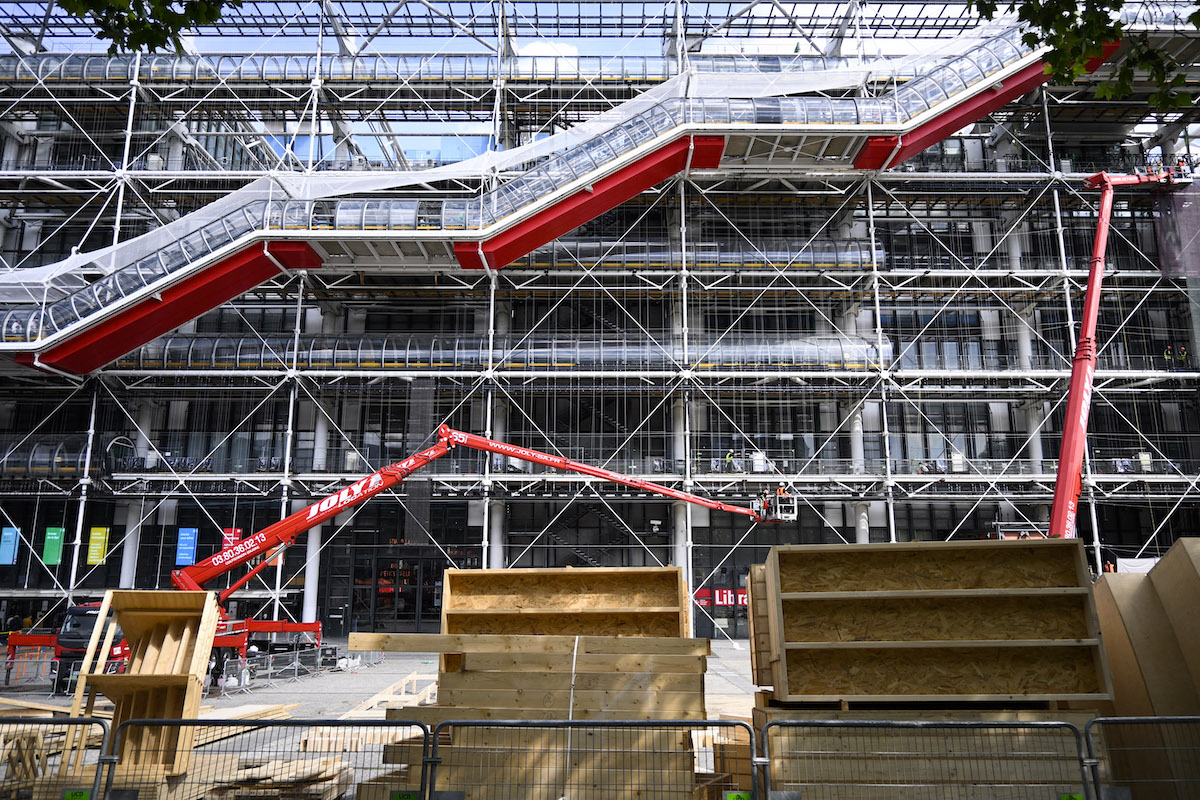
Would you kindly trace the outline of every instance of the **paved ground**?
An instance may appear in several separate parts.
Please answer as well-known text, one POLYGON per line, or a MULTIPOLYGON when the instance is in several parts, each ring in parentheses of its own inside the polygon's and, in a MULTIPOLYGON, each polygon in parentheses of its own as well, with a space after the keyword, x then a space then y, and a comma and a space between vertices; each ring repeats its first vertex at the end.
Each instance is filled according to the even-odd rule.
MULTIPOLYGON (((280 682, 272 686, 258 681, 250 691, 221 696, 214 689, 204 702, 217 708, 249 704, 300 704, 300 708, 291 713, 294 718, 337 717, 414 672, 434 676, 437 671, 437 654, 386 653, 382 662, 373 666, 361 665, 346 672, 337 671, 280 682)), ((755 688, 750 681, 750 656, 746 642, 714 641, 705 680, 707 709, 711 719, 723 714, 750 716, 755 688)), ((70 706, 70 697, 46 698, 43 690, 24 690, 19 695, 25 699, 70 706)), ((346 640, 330 639, 327 643, 345 650, 346 640)))

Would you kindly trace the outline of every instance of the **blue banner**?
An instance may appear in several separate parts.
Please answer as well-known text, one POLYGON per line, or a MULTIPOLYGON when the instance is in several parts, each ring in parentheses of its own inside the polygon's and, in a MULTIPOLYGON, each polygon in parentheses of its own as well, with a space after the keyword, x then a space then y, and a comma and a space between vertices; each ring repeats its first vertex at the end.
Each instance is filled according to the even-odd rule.
POLYGON ((13 527, 4 527, 0 532, 0 565, 16 565, 19 535, 20 529, 13 527))
POLYGON ((175 566, 185 566, 194 564, 196 552, 198 533, 198 528, 188 528, 180 527, 178 534, 178 540, 175 566))

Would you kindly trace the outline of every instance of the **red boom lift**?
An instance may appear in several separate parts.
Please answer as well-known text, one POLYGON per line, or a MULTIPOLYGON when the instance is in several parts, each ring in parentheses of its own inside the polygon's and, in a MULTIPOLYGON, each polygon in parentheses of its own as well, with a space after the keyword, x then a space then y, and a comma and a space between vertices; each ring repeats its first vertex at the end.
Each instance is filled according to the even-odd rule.
POLYGON ((1076 520, 1081 489, 1081 478, 1097 354, 1096 333, 1106 250, 1116 186, 1171 182, 1170 172, 1148 175, 1111 175, 1101 172, 1085 180, 1084 189, 1101 189, 1100 206, 1078 339, 1069 386, 1064 428, 1048 534, 1049 538, 1073 538, 1076 534, 1076 520))
MULTIPOLYGON (((445 455, 457 445, 595 477, 712 509, 748 516, 754 523, 783 521, 796 518, 795 497, 772 497, 763 512, 702 497, 658 484, 538 451, 492 440, 482 436, 461 432, 441 425, 434 445, 410 457, 386 467, 256 533, 252 536, 196 564, 171 572, 172 583, 181 590, 201 590, 204 584, 277 548, 290 546, 300 534, 394 486, 419 469, 445 455)), ((252 632, 315 632, 319 638, 320 623, 285 623, 274 621, 247 620, 231 624, 252 632)), ((230 586, 217 594, 222 608, 230 597, 270 563, 272 559, 265 558, 230 586)))

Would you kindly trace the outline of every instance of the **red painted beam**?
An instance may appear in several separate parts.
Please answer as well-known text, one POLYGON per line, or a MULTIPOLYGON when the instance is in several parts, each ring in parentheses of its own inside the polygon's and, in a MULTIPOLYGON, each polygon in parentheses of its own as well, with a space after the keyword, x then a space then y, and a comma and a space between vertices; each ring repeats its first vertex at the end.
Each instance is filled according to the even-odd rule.
POLYGON ((209 266, 166 288, 157 297, 149 297, 93 326, 42 354, 35 364, 33 354, 19 354, 16 361, 32 366, 44 364, 59 370, 80 375, 93 371, 256 286, 280 272, 276 260, 287 269, 313 269, 321 266, 321 259, 308 243, 297 241, 277 241, 266 244, 273 259, 265 253, 262 244, 256 244, 209 266))
MULTIPOLYGON (((1040 61, 1026 67, 996 86, 962 102, 936 118, 919 126, 913 131, 900 137, 890 136, 869 138, 855 159, 854 168, 870 170, 895 166, 1008 103, 1046 82, 1045 65, 1040 61)), ((1118 48, 1118 43, 1105 44, 1103 56, 1088 63, 1088 71, 1092 72, 1118 48)))
POLYGON ((630 199, 646 189, 687 168, 711 169, 719 165, 725 142, 722 136, 685 136, 668 143, 642 158, 595 182, 587 189, 583 189, 483 242, 457 242, 454 249, 461 266, 470 269, 490 268, 499 269, 630 199))

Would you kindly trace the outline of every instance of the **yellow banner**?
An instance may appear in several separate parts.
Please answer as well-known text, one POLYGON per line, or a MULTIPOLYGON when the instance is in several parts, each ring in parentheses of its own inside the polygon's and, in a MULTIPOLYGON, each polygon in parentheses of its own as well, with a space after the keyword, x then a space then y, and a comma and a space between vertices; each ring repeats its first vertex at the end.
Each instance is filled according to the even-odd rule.
POLYGON ((107 547, 110 530, 108 527, 91 527, 90 532, 87 553, 86 563, 89 565, 97 565, 106 563, 107 553, 107 547))

